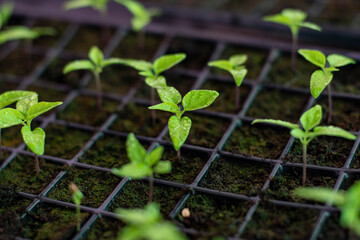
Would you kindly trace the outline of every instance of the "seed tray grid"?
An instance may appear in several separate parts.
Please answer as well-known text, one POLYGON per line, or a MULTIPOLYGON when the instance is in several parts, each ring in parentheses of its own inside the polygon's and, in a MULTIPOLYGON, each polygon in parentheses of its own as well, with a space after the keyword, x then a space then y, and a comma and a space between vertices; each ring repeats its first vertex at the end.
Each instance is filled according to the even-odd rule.
MULTIPOLYGON (((218 153, 223 154, 219 150, 225 143, 228 137, 239 123, 239 121, 252 119, 244 115, 250 106, 260 88, 264 85, 263 81, 266 70, 270 68, 271 62, 269 57, 258 80, 251 82, 252 90, 244 104, 243 110, 236 114, 231 114, 223 115, 222 117, 232 119, 232 122, 223 137, 214 149, 209 149, 185 144, 183 149, 190 149, 208 152, 211 156, 192 184, 181 185, 163 180, 155 179, 155 182, 176 187, 191 187, 197 192, 205 192, 207 194, 254 201, 254 205, 250 209, 244 222, 245 223, 250 219, 260 200, 258 196, 252 199, 243 195, 217 191, 211 189, 203 188, 197 186, 213 161, 218 157, 218 153)), ((103 125, 99 128, 72 123, 55 119, 55 113, 46 118, 42 118, 43 123, 43 127, 50 123, 67 125, 71 125, 76 128, 83 128, 96 132, 93 136, 78 153, 72 160, 58 159, 51 156, 44 156, 44 158, 52 161, 64 163, 75 166, 93 168, 98 170, 109 171, 109 169, 101 168, 77 162, 78 157, 88 149, 105 132, 114 133, 114 131, 108 131, 107 129, 113 120, 116 113, 109 117, 103 125)), ((29 210, 40 202, 47 202, 65 206, 74 207, 72 203, 67 203, 45 197, 48 191, 61 179, 65 172, 61 172, 43 191, 40 195, 33 195, 21 192, 19 194, 25 197, 39 200, 30 205, 29 210)), ((3 163, 2 168, 3 168, 14 159, 17 154, 32 154, 23 150, 26 145, 22 144, 16 148, 3 148, 12 151, 10 157, 3 163)), ((121 189, 127 180, 123 179, 105 201, 102 205, 102 215, 109 215, 109 212, 104 211, 105 207, 115 196, 121 189)), ((90 90, 74 89, 67 97, 62 108, 59 108, 58 112, 64 109, 80 92, 84 92, 90 95, 96 95, 90 90)), ((149 140, 153 143, 150 148, 154 147, 159 142, 169 146, 171 143, 162 139, 167 132, 167 126, 157 138, 141 138, 139 135, 139 139, 149 140)), ((197 76, 198 77, 193 89, 200 87, 206 80, 210 74, 206 66, 197 76)), ((37 72, 24 79, 20 89, 24 89, 32 82, 36 80, 34 76, 39 75, 41 71, 37 72)), ((121 96, 117 97, 121 102, 118 108, 119 110, 135 95, 135 89, 124 98, 121 96)), ((174 218, 190 194, 186 193, 174 209, 171 214, 174 218)), ((268 200, 274 204, 283 205, 289 204, 294 207, 305 207, 301 204, 274 200, 268 200)), ((77 238, 81 237, 87 229, 85 226, 91 225, 97 218, 91 217, 78 234, 77 238)), ((224 43, 220 43, 214 52, 212 59, 216 59, 224 48, 224 43)), ((282 164, 282 160, 276 159, 272 174, 276 173, 282 164)), ((359 140, 359 136, 347 161, 351 161, 355 153, 359 140)), ((347 168, 339 169, 340 173, 337 186, 343 181, 343 177, 347 168)), ((82 206, 82 210, 93 212, 95 217, 98 212, 88 207, 82 206)), ((40 69, 44 70, 51 60, 43 61, 40 69)), ((293 139, 290 138, 289 143, 285 148, 283 154, 290 149, 293 139)), ((90 76, 86 75, 82 81, 84 87, 90 79, 90 76)), ((243 158, 250 161, 255 160, 254 158, 238 155, 239 159, 243 158)), ((160 48, 159 52, 164 53, 167 47, 163 44, 160 48)), ((200 111, 201 114, 208 115, 217 114, 207 111, 200 111)), ((60 53, 61 49, 61 44, 54 48, 60 53)), ((323 211, 327 211, 334 210, 334 208, 323 208, 323 211)), ((240 229, 239 234, 247 225, 243 224, 240 229)), ((224 155, 228 154, 234 157, 235 155, 231 153, 223 152, 224 155)), ((127 136, 127 133, 120 133, 118 135, 127 136)), ((311 99, 306 109, 312 105, 311 99)), ((269 184, 269 180, 267 180, 263 188, 269 184)), ((316 169, 324 169, 317 165, 316 169)), ((175 36, 168 36, 169 40, 175 36)), ((57 56, 54 52, 52 58, 57 56)), ((167 40, 167 46, 171 41, 167 40)), ((321 224, 315 228, 321 228, 321 224)), ((67 42, 72 38, 68 37, 67 42)), ((108 97, 106 93, 104 98, 108 97)), ((314 205, 305 205, 309 207, 314 205)), ((71 35, 74 36, 76 31, 71 35)), ((319 208, 316 204, 314 207, 319 208)), ((297 167, 301 167, 300 163, 297 167)), ((353 173, 355 169, 351 169, 353 173)), ((63 47, 67 44, 63 44, 63 47)), ((65 40, 60 41, 65 42, 65 40)))

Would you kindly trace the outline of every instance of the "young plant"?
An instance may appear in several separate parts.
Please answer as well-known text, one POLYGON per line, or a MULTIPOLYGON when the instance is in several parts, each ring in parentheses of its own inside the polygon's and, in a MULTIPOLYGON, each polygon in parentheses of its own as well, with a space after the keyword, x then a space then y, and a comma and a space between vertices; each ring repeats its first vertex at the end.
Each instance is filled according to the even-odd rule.
POLYGON ((294 190, 294 196, 317 201, 325 203, 329 201, 341 209, 340 223, 343 227, 348 228, 356 233, 360 238, 360 219, 359 215, 360 199, 360 181, 358 181, 350 187, 346 192, 342 191, 334 191, 331 189, 319 187, 309 188, 298 188, 294 190))
POLYGON ((292 42, 291 63, 291 67, 294 72, 296 69, 296 53, 298 45, 298 37, 300 28, 303 27, 318 31, 321 31, 321 27, 313 23, 309 22, 305 22, 306 17, 307 19, 307 14, 304 12, 300 10, 296 9, 285 9, 279 14, 277 14, 269 16, 265 16, 263 19, 264 21, 268 21, 277 23, 285 25, 289 27, 291 31, 292 37, 292 42))
POLYGON ((240 107, 240 92, 239 88, 242 83, 243 80, 247 73, 247 70, 243 64, 247 61, 247 55, 243 54, 242 54, 231 56, 229 60, 219 60, 213 61, 208 63, 208 66, 215 67, 219 68, 228 72, 232 75, 234 79, 237 86, 237 88, 235 88, 236 93, 235 94, 235 108, 237 111, 240 107))
POLYGON ((153 201, 152 200, 153 190, 153 173, 164 174, 171 173, 171 161, 160 161, 164 149, 161 145, 152 150, 151 152, 147 153, 144 147, 138 141, 133 133, 129 133, 126 143, 127 155, 130 160, 130 163, 124 165, 120 168, 113 168, 112 173, 118 176, 124 177, 128 177, 134 179, 140 179, 146 177, 150 177, 149 186, 149 202, 153 201))
POLYGON ((152 203, 147 205, 144 209, 117 209, 116 212, 119 218, 125 222, 128 225, 122 229, 118 236, 117 240, 140 240, 138 239, 147 240, 185 240, 187 239, 183 233, 173 224, 170 222, 164 221, 161 215, 160 210, 158 204, 152 203))
POLYGON ((76 205, 76 209, 77 223, 77 231, 80 231, 81 221, 81 215, 80 208, 81 202, 84 196, 83 194, 74 183, 70 183, 69 188, 72 193, 72 197, 73 201, 76 205))
POLYGON ((190 131, 191 125, 192 123, 190 118, 186 116, 182 116, 185 112, 192 111, 200 109, 205 108, 212 104, 219 94, 218 92, 210 90, 193 90, 189 92, 182 98, 180 93, 173 87, 166 87, 157 89, 162 102, 162 103, 149 107, 149 109, 153 109, 165 111, 170 112, 176 114, 169 118, 168 125, 169 129, 169 133, 175 149, 177 153, 178 158, 180 158, 180 148, 186 140, 190 131), (177 105, 182 102, 183 110, 177 105))
POLYGON ((332 122, 331 121, 332 113, 332 104, 331 91, 330 84, 333 78, 333 73, 331 72, 339 71, 338 67, 345 66, 349 64, 355 64, 355 60, 338 54, 332 54, 326 57, 323 53, 317 50, 301 49, 298 52, 308 61, 316 66, 321 68, 321 70, 317 70, 312 73, 310 83, 310 90, 313 97, 316 98, 321 94, 323 90, 327 87, 328 91, 328 109, 329 107, 328 123, 332 122))
POLYGON ((21 130, 22 136, 25 143, 31 151, 35 153, 35 165, 36 173, 39 174, 40 170, 38 158, 38 155, 44 155, 45 139, 45 133, 43 129, 39 127, 31 131, 31 123, 33 119, 57 106, 61 105, 63 102, 38 102, 38 94, 31 94, 29 97, 23 98, 18 101, 17 100, 16 109, 10 108, 5 108, 0 110, 0 129, 5 128, 21 124, 23 126, 21 130))
POLYGON ((75 9, 79 8, 90 7, 102 13, 106 12, 107 8, 107 3, 108 5, 109 0, 69 0, 64 3, 64 8, 67 10, 75 9))
POLYGON ((279 120, 265 119, 258 119, 253 121, 252 124, 259 123, 266 123, 275 124, 292 129, 290 133, 294 138, 299 139, 302 144, 303 148, 303 173, 302 184, 304 187, 306 180, 306 166, 307 146, 315 137, 324 135, 329 136, 341 137, 346 139, 355 140, 356 136, 340 128, 332 126, 318 126, 322 118, 322 110, 320 105, 316 105, 302 114, 300 120, 303 130, 302 130, 298 124, 294 124, 289 122, 279 120))
POLYGON ((76 60, 69 63, 65 66, 63 70, 63 74, 66 74, 73 71, 82 70, 88 70, 92 72, 93 73, 96 84, 97 91, 98 97, 98 110, 102 112, 102 89, 101 85, 100 74, 105 67, 115 64, 119 64, 120 62, 119 58, 114 58, 104 59, 103 53, 101 51, 98 47, 94 46, 89 50, 88 56, 90 60, 76 60))

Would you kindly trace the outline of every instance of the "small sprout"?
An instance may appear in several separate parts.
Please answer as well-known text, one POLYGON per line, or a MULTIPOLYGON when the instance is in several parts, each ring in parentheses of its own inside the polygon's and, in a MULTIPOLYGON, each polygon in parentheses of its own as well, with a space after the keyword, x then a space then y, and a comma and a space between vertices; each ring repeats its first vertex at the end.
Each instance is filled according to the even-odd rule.
POLYGON ((61 105, 63 102, 38 102, 38 95, 34 93, 28 96, 17 101, 16 109, 10 108, 5 108, 0 110, 0 129, 22 124, 23 126, 21 130, 22 136, 25 143, 31 151, 35 153, 35 168, 38 175, 40 171, 38 155, 44 155, 45 139, 45 133, 43 129, 39 127, 31 131, 31 123, 33 119, 57 106, 61 105))
POLYGON ((300 28, 303 27, 318 31, 321 31, 321 27, 313 23, 309 22, 305 22, 306 17, 307 19, 307 14, 304 12, 300 10, 296 9, 285 9, 279 14, 277 14, 269 16, 265 16, 263 19, 264 21, 268 21, 277 23, 285 25, 289 27, 291 31, 292 37, 292 43, 291 64, 292 70, 295 71, 296 69, 296 54, 298 42, 298 36, 300 28))
POLYGON ((166 87, 157 89, 162 102, 162 103, 149 107, 149 109, 153 109, 165 111, 170 112, 176 114, 169 118, 168 125, 169 129, 169 133, 175 149, 178 153, 178 157, 180 157, 180 152, 179 150, 186 140, 190 131, 191 125, 192 123, 190 118, 186 116, 182 117, 183 114, 188 111, 192 111, 200 109, 205 108, 212 104, 219 94, 218 92, 210 90, 193 90, 189 92, 182 98, 180 93, 173 87, 166 87), (177 105, 182 102, 183 110, 177 105))
POLYGON ((359 215, 360 199, 360 181, 358 181, 350 187, 346 192, 342 191, 333 191, 332 189, 324 188, 320 187, 308 188, 301 187, 294 190, 294 196, 317 201, 325 203, 330 202, 335 205, 341 209, 340 223, 343 227, 348 228, 356 232, 357 235, 360 236, 360 219, 359 215))
POLYGON ((170 222, 164 221, 161 215, 160 210, 158 204, 152 203, 147 205, 144 209, 117 209, 116 212, 119 218, 125 222, 128 225, 122 229, 118 236, 118 240, 135 239, 154 240, 163 240, 167 239, 176 240, 185 240, 187 239, 183 233, 173 224, 170 222))
POLYGON ((323 53, 317 50, 301 49, 298 52, 308 61, 316 66, 321 68, 321 70, 317 70, 311 75, 310 86, 310 90, 313 97, 316 98, 321 94, 325 87, 328 87, 328 100, 329 108, 328 123, 332 122, 331 121, 332 111, 332 106, 331 91, 330 84, 333 78, 333 73, 331 72, 339 71, 338 67, 345 66, 349 64, 356 64, 355 60, 338 54, 332 54, 326 57, 323 53), (327 65, 327 61, 328 63, 328 68, 327 65))
POLYGON ((161 145, 152 150, 151 152, 147 153, 144 147, 138 141, 133 133, 129 133, 126 143, 127 155, 130 160, 130 163, 124 165, 120 168, 113 168, 112 173, 118 176, 131 178, 136 179, 140 179, 146 177, 150 177, 149 186, 149 202, 153 201, 152 200, 153 190, 153 173, 164 174, 171 173, 171 161, 160 161, 164 149, 161 145))
POLYGON ((322 110, 320 105, 317 105, 303 113, 300 119, 301 124, 304 130, 301 129, 299 125, 291 123, 285 121, 268 119, 258 119, 253 121, 252 124, 259 123, 266 123, 275 124, 292 129, 290 133, 294 138, 299 139, 303 146, 303 175, 302 184, 304 187, 306 180, 306 164, 307 146, 315 137, 323 135, 330 136, 340 137, 352 140, 356 139, 355 135, 340 128, 332 126, 318 126, 322 118, 322 110))
POLYGON ((104 12, 107 10, 107 5, 109 1, 110 0, 68 0, 68 1, 64 3, 64 6, 65 10, 77 9, 78 8, 90 7, 94 9, 103 13, 104 12))
POLYGON ((243 54, 242 54, 231 56, 229 60, 220 60, 209 62, 208 65, 212 67, 216 67, 224 70, 230 73, 233 77, 237 86, 237 88, 235 88, 236 92, 235 103, 235 108, 237 111, 240 107, 240 93, 239 88, 241 84, 247 73, 247 70, 243 64, 247 61, 247 55, 243 54))
POLYGON ((184 208, 183 210, 182 208, 181 215, 183 218, 189 218, 190 216, 190 212, 189 208, 184 208))
POLYGON ((72 197, 73 201, 76 205, 77 224, 77 231, 80 231, 81 221, 81 217, 80 208, 81 202, 84 196, 83 194, 74 183, 70 183, 69 188, 72 194, 72 197))
POLYGON ((69 63, 65 66, 63 70, 63 74, 66 74, 73 71, 82 70, 88 70, 92 72, 94 76, 96 84, 98 96, 98 110, 102 112, 102 89, 101 85, 100 74, 104 68, 111 65, 118 64, 120 63, 120 59, 116 58, 114 58, 104 59, 104 55, 103 54, 99 48, 95 46, 93 46, 90 50, 88 54, 88 56, 90 60, 76 60, 69 63))

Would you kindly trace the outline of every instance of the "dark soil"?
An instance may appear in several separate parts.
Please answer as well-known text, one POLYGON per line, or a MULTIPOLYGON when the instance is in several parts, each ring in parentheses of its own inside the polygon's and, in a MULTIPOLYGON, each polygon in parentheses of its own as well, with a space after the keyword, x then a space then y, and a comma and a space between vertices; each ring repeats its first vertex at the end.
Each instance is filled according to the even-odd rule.
POLYGON ((294 122, 292 123, 296 123, 300 117, 306 105, 308 98, 306 95, 281 90, 266 88, 259 91, 254 101, 250 107, 246 115, 250 117, 259 118, 273 119, 294 122))
POLYGON ((105 217, 101 217, 96 220, 96 221, 92 226, 91 228, 87 233, 84 238, 86 240, 100 240, 98 239, 105 240, 112 240, 117 239, 118 234, 120 230, 125 224, 119 220, 112 218, 105 217))
POLYGON ((84 196, 81 204, 86 206, 95 207, 99 207, 106 199, 119 183, 120 179, 110 173, 101 172, 90 169, 91 170, 78 169, 70 168, 67 173, 57 184, 54 188, 49 194, 49 198, 68 202, 72 202, 72 195, 69 189, 69 183, 74 182, 82 192, 84 196))
POLYGON ((101 126, 107 119, 115 110, 119 104, 118 102, 105 99, 102 100, 102 111, 98 111, 97 97, 84 96, 78 96, 62 111, 58 112, 58 118, 62 120, 94 126, 101 126))
POLYGON ((349 93, 358 94, 360 93, 360 64, 351 65, 353 64, 347 66, 341 67, 339 72, 335 72, 333 80, 331 82, 331 86, 334 91, 341 92, 349 93))
POLYGON ((347 174, 350 176, 344 180, 341 188, 342 189, 346 191, 356 182, 359 181, 360 177, 360 175, 356 174, 347 174))
POLYGON ((209 238, 217 236, 218 237, 222 236, 223 237, 230 236, 236 233, 251 204, 250 202, 238 201, 231 201, 225 198, 217 198, 202 194, 197 194, 189 197, 186 202, 184 208, 189 208, 191 217, 182 219, 183 218, 178 217, 180 222, 186 227, 202 231, 205 237, 209 238))
POLYGON ((4 93, 8 91, 17 89, 18 88, 18 84, 14 83, 12 83, 5 81, 0 81, 0 85, 1 93, 4 93))
POLYGON ((346 240, 350 239, 349 232, 350 231, 342 227, 341 226, 339 221, 340 219, 340 214, 335 212, 330 215, 326 220, 319 235, 318 239, 321 240, 335 239, 340 240, 346 240))
POLYGON ((201 187, 210 188, 216 190, 229 192, 241 194, 251 196, 256 196, 259 192, 267 179, 272 169, 272 166, 268 164, 261 164, 254 162, 249 162, 237 160, 227 159, 221 157, 216 160, 212 164, 205 177, 200 184, 201 187))
MULTIPOLYGON (((124 188, 119 194, 112 202, 109 208, 110 211, 114 211, 118 208, 142 208, 146 206, 148 202, 149 183, 141 181, 128 181, 124 188)), ((177 188, 163 185, 154 184, 153 201, 154 202, 159 204, 163 215, 166 216, 171 212, 180 199, 185 192, 181 189, 177 188)))
POLYGON ((1 129, 1 143, 3 146, 12 147, 14 148, 20 145, 23 141, 22 135, 21 134, 21 130, 22 126, 18 125, 19 126, 8 127, 10 128, 1 129))
POLYGON ((67 28, 68 24, 64 22, 54 21, 56 20, 43 19, 45 20, 36 20, 34 24, 34 27, 50 27, 55 29, 56 34, 53 36, 43 36, 37 39, 33 40, 33 44, 37 46, 46 47, 54 47, 58 40, 63 34, 67 28))
POLYGON ((47 137, 46 137, 45 154, 61 158, 67 159, 71 159, 75 156, 91 137, 92 134, 89 132, 77 129, 59 125, 51 124, 45 129, 47 137))
POLYGON ((45 56, 41 55, 33 54, 29 55, 29 53, 23 50, 14 50, 2 61, 0 61, 0 72, 2 73, 14 75, 19 76, 26 76, 33 72, 37 66, 45 56))
MULTIPOLYGON (((329 137, 321 136, 323 137, 318 137, 309 143, 307 148, 307 164, 312 165, 316 165, 332 167, 340 168, 343 166, 349 155, 354 143, 354 141, 344 139, 335 137, 329 137)), ((284 159, 285 162, 295 162, 302 163, 302 145, 299 140, 295 140, 295 142, 290 151, 286 155, 284 159)))
POLYGON ((3 156, 2 154, 2 159, 0 159, 0 167, 2 163, 9 157, 10 153, 11 152, 4 151, 2 152, 3 156))
POLYGON ((247 226, 245 232, 242 237, 249 239, 295 239, 293 240, 308 239, 312 231, 313 226, 315 223, 319 212, 315 210, 300 208, 292 208, 274 205, 264 202, 259 205, 247 226))
POLYGON ((247 123, 243 123, 243 125, 235 129, 224 147, 224 150, 234 153, 239 154, 250 156, 254 156, 264 158, 274 159, 278 159, 283 151, 287 143, 290 138, 290 134, 288 129, 283 128, 273 127, 264 126, 260 124, 251 125, 247 123))
POLYGON ((314 1, 310 0, 296 1, 278 0, 273 5, 273 7, 268 11, 266 11, 266 14, 276 14, 280 13, 283 9, 290 8, 302 10, 302 11, 307 12, 308 9, 313 5, 314 1))
POLYGON ((40 173, 36 174, 34 162, 34 157, 28 156, 18 155, 7 167, 0 172, 0 187, 15 187, 19 191, 34 194, 39 194, 57 175, 62 169, 61 166, 49 163, 40 158, 40 173))
MULTIPOLYGON (((23 214, 32 201, 32 200, 21 197, 17 194, 16 193, 16 187, 12 186, 1 186, 0 189, 0 216, 8 214, 12 212, 19 214, 23 214)), ((3 228, 0 223, 0 229, 2 228, 3 228)), ((0 234, 1 234, 1 230, 0 230, 0 234)))
POLYGON ((356 152, 352 162, 352 166, 349 167, 353 168, 358 169, 360 168, 360 148, 358 148, 356 152))
POLYGON ((222 5, 221 6, 219 9, 222 10, 234 12, 239 13, 247 13, 252 12, 250 11, 262 1, 260 0, 246 0, 242 1, 232 0, 228 0, 230 1, 225 1, 226 3, 222 5))

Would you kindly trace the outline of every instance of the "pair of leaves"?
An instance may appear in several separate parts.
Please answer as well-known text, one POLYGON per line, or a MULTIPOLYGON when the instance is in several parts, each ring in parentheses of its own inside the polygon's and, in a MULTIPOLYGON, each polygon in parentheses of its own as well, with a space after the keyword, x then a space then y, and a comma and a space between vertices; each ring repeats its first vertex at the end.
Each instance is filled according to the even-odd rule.
POLYGON ((228 72, 232 75, 234 79, 237 86, 239 87, 241 84, 247 73, 247 69, 243 66, 242 66, 247 60, 247 55, 242 54, 231 56, 229 60, 219 60, 213 61, 208 63, 208 66, 215 67, 219 68, 228 72))
POLYGON ((320 51, 316 50, 304 49, 300 49, 298 52, 308 61, 316 66, 320 67, 322 70, 317 70, 312 74, 310 82, 310 87, 311 93, 314 98, 317 98, 325 88, 332 80, 333 76, 332 72, 339 71, 338 67, 345 66, 349 64, 355 64, 354 60, 345 56, 338 54, 331 54, 326 58, 324 54, 320 51), (329 67, 326 67, 326 62, 329 62, 329 67))

